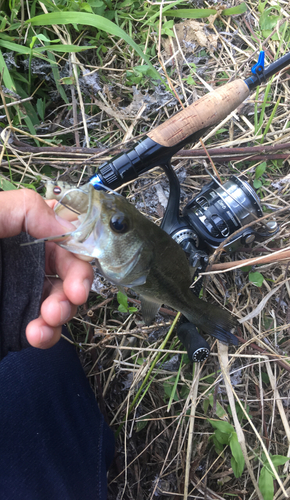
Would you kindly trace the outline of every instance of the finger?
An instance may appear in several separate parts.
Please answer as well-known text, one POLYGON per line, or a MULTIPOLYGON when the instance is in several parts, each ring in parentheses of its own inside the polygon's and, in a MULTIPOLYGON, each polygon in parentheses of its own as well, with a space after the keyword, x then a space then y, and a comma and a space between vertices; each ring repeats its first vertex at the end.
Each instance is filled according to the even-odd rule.
POLYGON ((77 306, 71 303, 63 289, 63 283, 59 280, 55 279, 51 281, 51 288, 49 296, 44 300, 41 306, 41 316, 45 323, 50 327, 56 327, 62 325, 71 319, 75 315, 77 310, 77 306))
POLYGON ((48 326, 41 316, 34 320, 29 323, 26 329, 26 336, 28 341, 33 347, 45 349, 51 347, 59 341, 61 334, 62 326, 54 327, 48 326))
POLYGON ((46 274, 57 274, 63 281, 63 289, 67 299, 74 304, 81 305, 86 301, 92 284, 94 275, 92 266, 88 263, 79 259, 73 254, 53 243, 46 243, 46 274))
POLYGON ((19 234, 21 231, 25 231, 35 238, 40 238, 55 235, 59 235, 75 228, 71 223, 58 217, 53 210, 44 200, 41 196, 32 190, 26 189, 19 190, 0 192, 1 217, 0 226, 0 238, 9 237, 19 234))

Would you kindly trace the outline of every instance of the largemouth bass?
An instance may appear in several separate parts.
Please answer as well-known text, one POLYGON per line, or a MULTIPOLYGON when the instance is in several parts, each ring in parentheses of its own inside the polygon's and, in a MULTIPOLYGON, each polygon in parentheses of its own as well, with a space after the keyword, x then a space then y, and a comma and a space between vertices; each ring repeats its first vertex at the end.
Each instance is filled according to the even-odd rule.
POLYGON ((214 305, 201 300, 195 296, 190 288, 191 282, 190 268, 185 253, 177 243, 164 231, 145 217, 131 204, 122 196, 99 191, 90 186, 88 197, 89 201, 87 213, 80 217, 80 225, 72 232, 52 239, 64 248, 85 258, 90 257, 96 259, 97 266, 103 275, 110 281, 120 287, 130 287, 140 295, 142 313, 145 323, 149 324, 153 319, 161 305, 165 304, 179 311, 192 323, 205 332, 227 343, 237 344, 238 340, 231 332, 235 325, 234 319, 228 311, 214 305))

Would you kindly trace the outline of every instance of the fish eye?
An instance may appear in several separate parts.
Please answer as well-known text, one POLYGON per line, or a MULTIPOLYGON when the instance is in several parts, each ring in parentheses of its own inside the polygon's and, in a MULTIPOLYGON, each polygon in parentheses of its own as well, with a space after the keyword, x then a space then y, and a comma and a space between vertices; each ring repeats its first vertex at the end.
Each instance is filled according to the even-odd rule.
POLYGON ((125 214, 121 213, 117 213, 112 216, 110 222, 110 226, 113 231, 117 233, 126 233, 129 229, 129 222, 125 214))
POLYGON ((53 193, 57 195, 61 193, 62 190, 61 189, 59 186, 57 186, 53 188, 53 193))

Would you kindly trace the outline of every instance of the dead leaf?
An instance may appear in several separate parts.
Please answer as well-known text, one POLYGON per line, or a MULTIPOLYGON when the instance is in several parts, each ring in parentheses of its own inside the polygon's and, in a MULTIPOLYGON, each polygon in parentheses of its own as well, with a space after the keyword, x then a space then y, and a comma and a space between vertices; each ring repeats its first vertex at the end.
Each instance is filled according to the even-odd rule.
POLYGON ((216 9, 216 14, 212 15, 211 14, 208 18, 209 24, 208 23, 209 28, 213 29, 214 22, 217 18, 218 17, 222 14, 223 10, 225 10, 226 7, 219 4, 218 4, 214 6, 215 11, 216 9))
MULTIPOLYGON (((210 51, 212 51, 217 48, 218 36, 209 32, 207 24, 190 19, 175 25, 175 31, 184 56, 195 53, 198 48, 205 47, 210 51)), ((173 38, 162 39, 163 46, 165 53, 166 59, 169 59, 174 53, 178 51, 178 46, 177 41, 173 38)), ((182 54, 179 52, 176 57, 179 63, 183 60, 182 54)))

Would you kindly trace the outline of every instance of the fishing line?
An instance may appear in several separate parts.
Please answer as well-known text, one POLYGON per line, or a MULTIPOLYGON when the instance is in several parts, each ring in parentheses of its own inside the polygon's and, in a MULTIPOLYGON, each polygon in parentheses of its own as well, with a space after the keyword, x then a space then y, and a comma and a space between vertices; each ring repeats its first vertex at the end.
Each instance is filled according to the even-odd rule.
MULTIPOLYGON (((45 279, 49 283, 53 290, 55 287, 54 283, 51 282, 51 278, 48 277, 45 270, 45 267, 43 268, 40 264, 34 253, 32 248, 30 248, 31 255, 33 259, 36 263, 37 269, 41 271, 41 272, 44 277, 43 290, 45 285, 45 279)), ((32 236, 28 233, 27 213, 26 196, 25 191, 23 191, 24 195, 23 199, 25 218, 24 217, 25 232, 27 239, 32 236)), ((27 241, 27 243, 24 243, 19 246, 27 246, 32 247, 35 242, 33 241, 27 241)), ((56 279, 60 279, 58 275, 55 275, 56 279)), ((45 260, 46 256, 44 256, 45 260)), ((45 265, 45 261, 44 264, 45 265)))
POLYGON ((77 211, 70 206, 63 203, 64 198, 69 194, 76 191, 79 192, 81 192, 88 196, 89 196, 87 192, 80 188, 76 187, 74 189, 74 187, 63 193, 63 194, 59 201, 58 199, 58 204, 54 207, 54 211, 56 211, 56 210, 59 205, 59 204, 70 210, 78 215, 82 212, 77 211))
MULTIPOLYGON (((114 190, 114 189, 107 186, 103 184, 99 185, 101 186, 101 190, 105 190, 112 194, 114 194, 118 196, 122 196, 121 193, 118 192, 114 190)), ((94 187, 93 183, 89 183, 91 182, 88 183, 94 187)))

